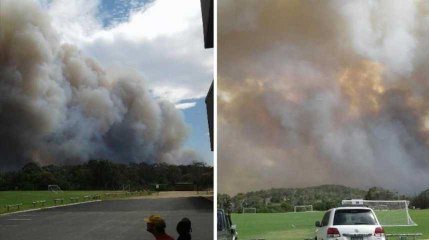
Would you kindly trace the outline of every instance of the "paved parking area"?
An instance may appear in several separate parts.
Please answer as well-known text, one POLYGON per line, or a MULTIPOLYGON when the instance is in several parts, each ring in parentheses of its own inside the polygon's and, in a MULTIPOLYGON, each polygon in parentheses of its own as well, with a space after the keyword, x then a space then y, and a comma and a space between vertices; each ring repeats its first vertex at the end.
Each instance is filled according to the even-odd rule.
POLYGON ((176 224, 184 217, 188 217, 192 222, 192 238, 201 240, 208 239, 213 239, 213 202, 201 197, 188 197, 183 198, 140 199, 128 200, 115 200, 89 203, 71 206, 0 216, 0 239, 11 240, 59 240, 78 240, 82 239, 99 240, 115 240, 119 239, 134 240, 153 239, 152 235, 146 231, 146 225, 143 218, 153 214, 160 214, 165 218, 167 226, 166 232, 177 239, 176 224))

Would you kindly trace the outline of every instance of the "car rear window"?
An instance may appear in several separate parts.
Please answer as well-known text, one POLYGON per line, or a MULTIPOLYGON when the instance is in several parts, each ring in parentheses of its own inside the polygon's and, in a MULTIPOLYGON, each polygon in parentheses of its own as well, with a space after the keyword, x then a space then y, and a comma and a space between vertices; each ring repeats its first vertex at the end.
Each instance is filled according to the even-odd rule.
POLYGON ((367 209, 342 209, 340 210, 336 210, 335 212, 333 225, 375 225, 376 223, 375 217, 371 210, 367 209))

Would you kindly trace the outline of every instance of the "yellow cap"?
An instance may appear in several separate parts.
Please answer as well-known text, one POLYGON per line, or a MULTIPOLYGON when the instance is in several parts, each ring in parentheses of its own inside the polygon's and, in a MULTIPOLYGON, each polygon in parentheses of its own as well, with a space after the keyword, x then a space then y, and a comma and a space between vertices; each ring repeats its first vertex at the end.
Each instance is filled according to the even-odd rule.
POLYGON ((157 214, 155 214, 148 217, 149 218, 144 218, 144 220, 146 223, 153 224, 159 226, 164 226, 165 228, 165 222, 161 216, 157 214))

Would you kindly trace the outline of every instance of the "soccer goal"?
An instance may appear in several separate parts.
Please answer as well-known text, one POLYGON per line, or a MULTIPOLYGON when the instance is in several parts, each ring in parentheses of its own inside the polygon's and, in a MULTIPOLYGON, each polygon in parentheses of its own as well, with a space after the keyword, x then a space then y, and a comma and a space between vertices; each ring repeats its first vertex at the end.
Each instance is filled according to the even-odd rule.
POLYGON ((296 205, 298 206, 294 206, 294 212, 304 212, 313 211, 313 205, 296 205))
POLYGON ((352 202, 358 202, 365 206, 372 208, 376 214, 379 221, 382 226, 418 226, 411 218, 409 214, 409 201, 405 200, 343 200, 342 203, 344 205, 357 205, 352 202))
POLYGON ((55 193, 62 192, 63 192, 59 186, 57 185, 48 185, 48 190, 55 193))
POLYGON ((131 189, 130 184, 123 184, 122 187, 122 191, 127 192, 131 192, 131 189))
POLYGON ((242 213, 256 213, 256 208, 243 208, 242 211, 242 213))

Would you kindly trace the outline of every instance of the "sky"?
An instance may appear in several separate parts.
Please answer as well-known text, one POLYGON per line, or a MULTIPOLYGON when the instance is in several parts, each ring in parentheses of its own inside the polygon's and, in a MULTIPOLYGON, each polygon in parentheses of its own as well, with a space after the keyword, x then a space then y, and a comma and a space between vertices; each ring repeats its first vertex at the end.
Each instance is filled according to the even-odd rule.
POLYGON ((200 98, 205 96, 213 78, 213 50, 204 50, 200 3, 196 0, 183 2, 164 0, 152 1, 147 3, 135 1, 135 4, 130 4, 125 1, 101 1, 91 0, 63 1, 59 0, 49 4, 49 13, 52 17, 54 27, 61 34, 63 42, 69 42, 75 44, 85 53, 94 58, 105 66, 119 64, 138 70, 148 82, 150 88, 156 96, 162 97, 174 102, 178 102, 182 100, 200 98), (122 18, 121 12, 129 16, 122 18), (126 10, 120 7, 123 2, 123 6, 126 10))
POLYGON ((107 157, 114 151, 116 161, 137 161, 181 163, 201 161, 213 166, 213 155, 210 149, 204 100, 213 79, 213 49, 204 49, 200 0, 181 1, 161 0, 142 1, 106 0, 26 0, 2 2, 2 20, 5 38, 0 38, 0 50, 5 50, 7 58, 0 62, 3 77, 20 79, 9 85, 5 84, 1 89, 10 95, 0 100, 3 109, 10 107, 16 116, 6 116, 5 110, 0 118, 3 125, 15 125, 16 129, 24 129, 22 135, 15 136, 9 131, 0 131, 4 138, 14 141, 18 147, 11 149, 7 143, 1 144, 0 151, 8 166, 13 166, 20 159, 37 161, 43 164, 52 163, 58 154, 67 155, 69 159, 61 163, 72 163, 76 158, 107 157), (10 120, 25 115, 36 115, 46 109, 45 115, 33 116, 42 124, 24 128, 29 123, 10 120), (19 48, 35 52, 25 58, 18 52, 19 48), (91 147, 79 150, 83 153, 76 154, 82 141, 91 147), (21 39, 26 33, 28 41, 9 42, 8 39, 21 39), (20 11, 29 11, 33 16, 27 16, 20 11), (49 94, 54 95, 56 100, 49 99, 49 94), (35 140, 27 141, 29 134, 35 140), (124 141, 129 138, 129 147, 124 141), (28 76, 23 73, 36 72, 28 76), (41 101, 42 105, 32 104, 41 101))
POLYGON ((218 167, 218 191, 228 194, 281 187, 302 187, 326 184, 338 184, 365 189, 374 186, 381 187, 407 194, 415 194, 429 187, 429 86, 428 73, 429 1, 284 1, 280 0, 262 1, 233 1, 219 0, 218 5, 218 167))

